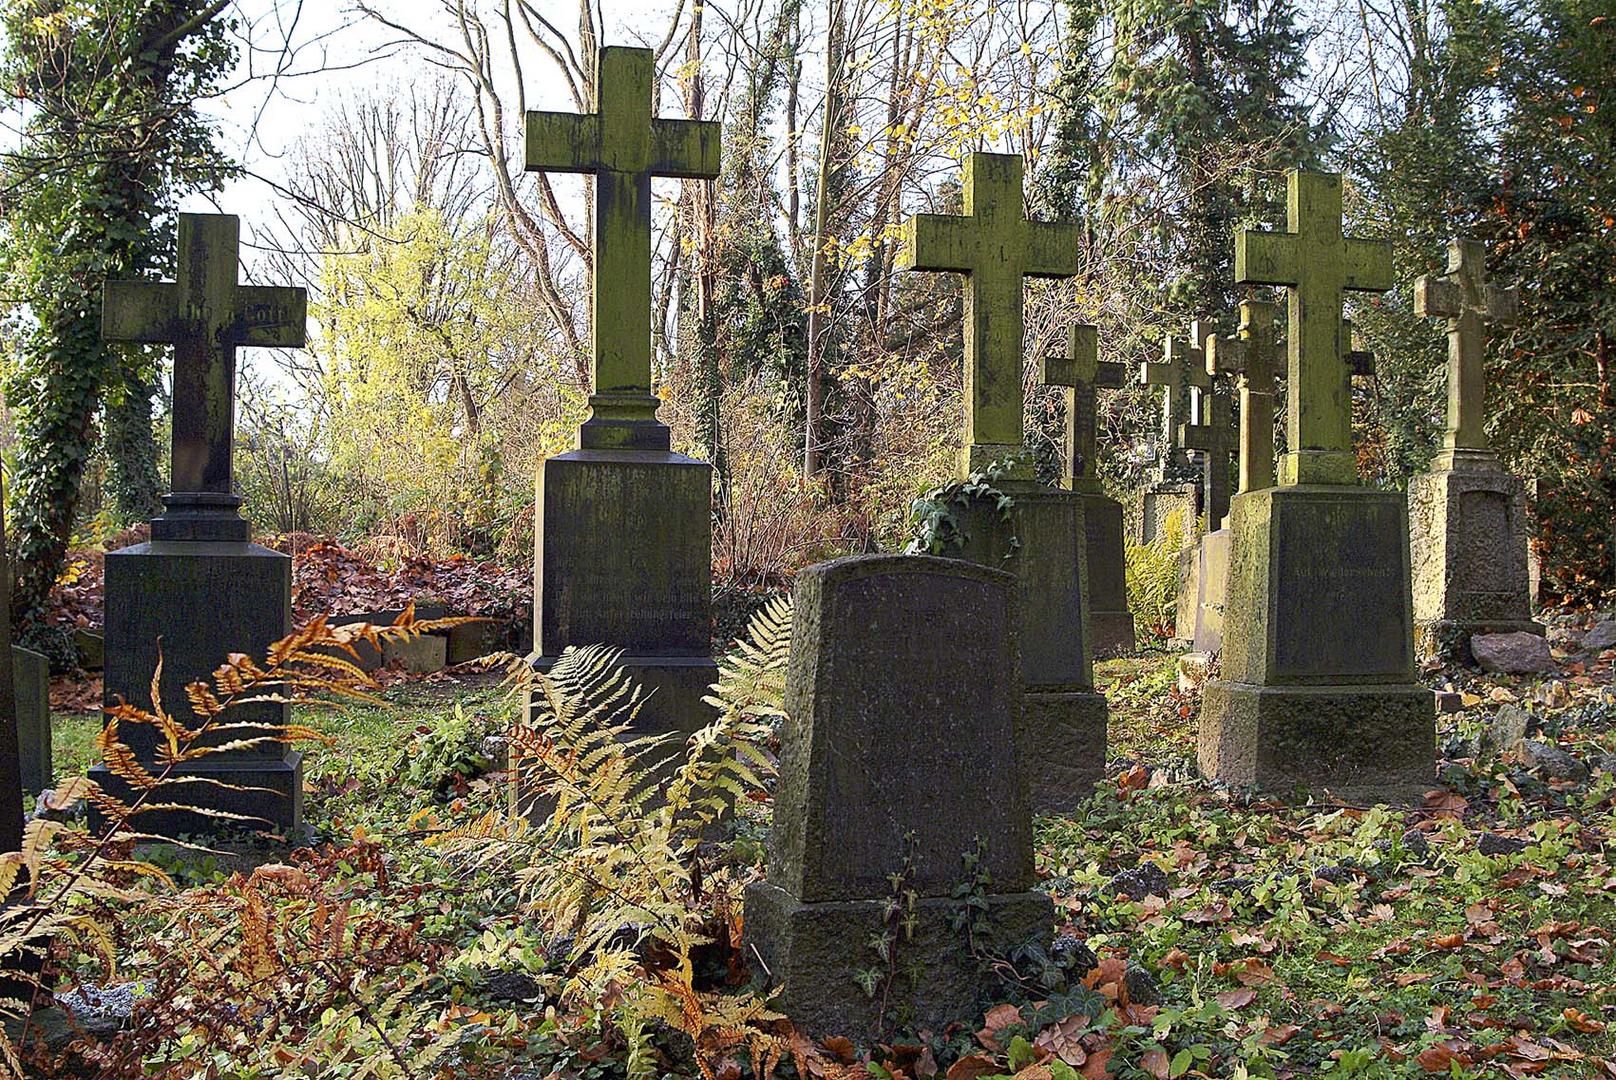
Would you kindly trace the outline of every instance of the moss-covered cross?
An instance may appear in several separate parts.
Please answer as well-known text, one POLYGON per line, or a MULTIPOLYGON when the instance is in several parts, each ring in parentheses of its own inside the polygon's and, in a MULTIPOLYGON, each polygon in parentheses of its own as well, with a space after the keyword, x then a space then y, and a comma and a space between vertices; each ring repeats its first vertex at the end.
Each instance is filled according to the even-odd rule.
POLYGON ((530 111, 526 117, 526 170, 589 173, 595 177, 592 246, 592 341, 594 372, 591 416, 579 433, 584 448, 668 449, 668 429, 656 420, 657 399, 652 392, 651 337, 651 183, 653 176, 708 180, 719 175, 721 130, 718 122, 663 119, 653 116, 654 55, 646 48, 605 47, 597 52, 595 74, 596 111, 588 114, 530 111))
POLYGON ((176 493, 232 496, 232 456, 237 347, 303 347, 306 335, 306 293, 304 288, 238 285, 239 218, 232 215, 180 214, 178 224, 178 249, 175 282, 108 281, 104 284, 102 335, 108 341, 174 345, 171 490, 176 493))
POLYGON ((1279 468, 1281 484, 1355 484, 1358 480, 1351 434, 1350 372, 1342 361, 1349 351, 1343 340, 1342 302, 1344 291, 1383 292, 1393 285, 1391 243, 1347 237, 1342 233, 1342 188, 1340 175, 1290 170, 1287 176, 1287 231, 1241 230, 1235 238, 1235 278, 1239 284, 1286 285, 1288 292, 1287 369, 1287 450, 1279 468))
POLYGON ((1248 299, 1240 304, 1240 328, 1237 336, 1212 334, 1206 348, 1208 372, 1235 376, 1239 394, 1239 457, 1237 494, 1275 486, 1273 421, 1276 384, 1282 376, 1285 353, 1277 338, 1278 304, 1248 299))
POLYGON ((1160 465, 1165 479, 1171 472, 1188 467, 1188 458, 1181 440, 1181 431, 1184 425, 1198 423, 1200 395, 1212 385, 1205 369, 1204 349, 1210 328, 1199 320, 1193 320, 1188 339, 1176 337, 1169 332, 1164 338, 1163 359, 1159 362, 1142 362, 1139 369, 1140 385, 1163 387, 1160 465))
POLYGON ((916 214, 907 221, 901 267, 908 270, 951 271, 968 275, 964 307, 965 338, 964 361, 965 441, 960 470, 965 476, 992 463, 1023 460, 1023 294, 1025 277, 1066 277, 1077 273, 1078 227, 1072 224, 1029 221, 1024 206, 1022 158, 1018 155, 972 153, 964 166, 963 215, 916 214))
POLYGON ((1442 456, 1450 468, 1455 453, 1492 454, 1484 425, 1487 321, 1506 327, 1514 325, 1518 310, 1518 290, 1488 283, 1484 245, 1478 241, 1455 238, 1449 242, 1447 275, 1423 275, 1415 281, 1415 311, 1419 316, 1447 318, 1448 339, 1448 400, 1447 423, 1442 456))
POLYGON ((1065 356, 1046 356, 1041 360, 1040 383, 1065 387, 1066 416, 1063 461, 1063 484, 1068 490, 1097 493, 1103 490, 1097 471, 1096 389, 1101 388, 1119 388, 1124 385, 1125 369, 1121 363, 1099 361, 1098 330, 1094 325, 1074 324, 1069 327, 1065 356))

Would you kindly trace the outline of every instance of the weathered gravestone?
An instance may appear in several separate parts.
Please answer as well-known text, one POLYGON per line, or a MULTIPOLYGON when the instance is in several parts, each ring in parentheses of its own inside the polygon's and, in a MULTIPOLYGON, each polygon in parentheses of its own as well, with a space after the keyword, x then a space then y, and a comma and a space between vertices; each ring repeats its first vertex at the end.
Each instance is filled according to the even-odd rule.
POLYGON ((592 294, 591 330, 594 383, 589 417, 579 428, 579 449, 543 460, 536 482, 535 666, 548 671, 566 647, 602 643, 625 650, 621 666, 652 695, 637 715, 641 733, 693 731, 709 722, 711 709, 701 701, 717 675, 711 652, 711 466, 670 450, 670 429, 658 420, 651 361, 651 283, 652 177, 711 179, 719 173, 720 124, 653 116, 654 60, 649 49, 606 47, 597 53, 592 114, 533 112, 527 114, 526 167, 529 171, 586 173, 593 177, 592 294))
MULTIPOLYGON (((105 287, 102 336, 109 341, 173 345, 172 493, 164 498, 165 513, 151 521, 151 541, 108 554, 105 563, 105 702, 152 707, 151 686, 161 647, 163 708, 179 719, 194 721, 185 693, 186 684, 208 677, 234 651, 257 657, 291 630, 291 558, 250 542, 250 530, 231 482, 237 348, 303 346, 307 297, 301 288, 238 285, 239 219, 233 216, 181 214, 179 218, 176 282, 108 281, 105 287)), ((302 804, 301 753, 278 741, 257 748, 230 750, 177 769, 161 800, 247 818, 240 821, 181 810, 146 813, 138 820, 143 830, 169 836, 250 827, 300 833, 302 804)), ((148 771, 155 766, 161 734, 153 727, 125 725, 119 734, 148 771)), ((231 710, 231 723, 286 724, 287 704, 260 702, 231 710)), ((98 764, 90 774, 105 790, 127 801, 134 796, 125 783, 98 764)))
POLYGON ((1232 552, 1224 629, 1223 678, 1206 686, 1199 737, 1199 761, 1204 773, 1222 781, 1286 792, 1303 785, 1354 798, 1401 798, 1423 791, 1434 775, 1435 739, 1432 695, 1415 681, 1405 499, 1401 494, 1359 486, 1350 428, 1350 372, 1343 340, 1342 300, 1345 290, 1381 292, 1392 285, 1391 244, 1343 237, 1340 176, 1294 171, 1288 175, 1288 231, 1242 230, 1236 241, 1236 281, 1288 287, 1286 452, 1280 463, 1279 486, 1242 493, 1231 502, 1232 552))
POLYGON ((974 949, 994 953, 1031 939, 1047 944, 1052 928, 1052 903, 1033 886, 1031 827, 1013 729, 1020 699, 1016 652, 1016 588, 1010 575, 972 563, 924 556, 853 556, 808 568, 798 578, 767 881, 749 886, 744 916, 749 955, 756 950, 755 972, 781 994, 772 1003, 805 1031, 871 1040, 898 1028, 931 1028, 980 1017, 979 993, 993 989, 974 949), (959 891, 979 884, 990 938, 971 942, 957 917, 973 917, 959 891), (913 892, 888 962, 879 958, 871 942, 893 923, 891 906, 913 892), (892 981, 873 996, 860 987, 860 973, 872 968, 892 972, 892 981))
MULTIPOLYGON (((1279 307, 1269 302, 1247 300, 1241 303, 1241 325, 1237 336, 1211 334, 1206 343, 1206 369, 1212 376, 1235 376, 1239 397, 1238 457, 1236 494, 1274 486, 1274 446, 1273 429, 1275 384, 1281 376, 1284 353, 1274 333, 1279 307)), ((1193 636, 1194 659, 1188 665, 1195 670, 1205 670, 1207 658, 1221 650, 1227 594, 1227 574, 1233 538, 1225 515, 1216 529, 1203 536, 1199 548, 1197 611, 1193 636)))
POLYGON ((1448 409, 1444 444, 1429 472, 1413 477, 1409 483, 1416 647, 1421 656, 1469 657, 1469 639, 1477 633, 1543 632, 1531 618, 1524 484, 1505 470, 1490 446, 1484 427, 1485 403, 1486 322, 1512 326, 1518 306, 1517 293, 1486 282, 1485 249, 1480 242, 1456 239, 1450 243, 1447 276, 1424 275, 1415 282, 1415 310, 1420 315, 1448 320, 1448 409))
POLYGON ((1230 455, 1239 443, 1228 397, 1214 383, 1202 394, 1199 424, 1182 426, 1180 440, 1186 447, 1202 451, 1203 488, 1206 528, 1195 545, 1180 556, 1180 589, 1176 634, 1200 652, 1213 652, 1221 646, 1222 609, 1231 536, 1227 527, 1230 455))
POLYGON ((19 646, 12 646, 13 679, 19 742, 21 778, 23 789, 36 795, 52 784, 53 771, 49 701, 49 661, 44 655, 19 646))
POLYGON ((1065 387, 1065 428, 1062 460, 1063 486, 1080 497, 1083 504, 1087 568, 1088 626, 1092 651, 1097 654, 1116 654, 1131 651, 1136 644, 1134 621, 1128 606, 1123 535, 1123 509, 1120 503, 1106 495, 1097 471, 1096 389, 1115 389, 1124 386, 1125 368, 1121 363, 1099 361, 1098 328, 1076 323, 1069 328, 1066 357, 1045 357, 1041 383, 1065 387))
POLYGON ((1036 812, 1068 810, 1084 799, 1103 773, 1107 712, 1106 700, 1094 690, 1087 620, 1087 546, 1083 499, 1073 493, 1040 485, 1034 479, 1024 433, 1023 292, 1025 276, 1058 277, 1076 273, 1076 226, 1029 221, 1025 214, 1021 156, 973 153, 965 164, 963 216, 919 214, 906 223, 905 268, 965 273, 965 442, 959 467, 962 476, 999 464, 1006 469, 998 486, 1015 501, 1005 521, 994 508, 982 506, 962 514, 963 558, 1016 574, 1019 600, 1022 674, 1025 698, 1022 710, 1022 759, 1029 772, 1030 803, 1036 812))
POLYGON ((1198 422, 1201 393, 1211 385, 1204 369, 1204 347, 1209 329, 1198 320, 1192 322, 1188 340, 1168 334, 1164 340, 1163 359, 1159 362, 1143 362, 1139 369, 1140 385, 1162 387, 1162 428, 1159 436, 1152 484, 1142 495, 1138 540, 1149 545, 1165 535, 1170 523, 1176 523, 1178 533, 1170 539, 1181 548, 1191 546, 1197 539, 1197 520, 1201 510, 1199 486, 1201 472, 1181 440, 1184 425, 1198 422))

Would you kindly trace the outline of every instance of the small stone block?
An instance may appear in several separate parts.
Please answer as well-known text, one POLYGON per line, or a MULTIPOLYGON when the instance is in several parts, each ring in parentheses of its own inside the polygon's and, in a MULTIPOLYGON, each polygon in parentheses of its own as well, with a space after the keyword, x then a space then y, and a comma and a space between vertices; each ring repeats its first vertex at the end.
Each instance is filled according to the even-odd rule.
POLYGON ((103 635, 77 628, 74 632, 74 643, 79 659, 80 666, 87 671, 103 670, 105 660, 105 644, 103 635))
POLYGON ((405 640, 384 640, 382 652, 385 666, 396 668, 410 674, 429 674, 441 671, 447 666, 447 639, 432 635, 422 635, 405 640))
POLYGON ((1022 698, 1021 746, 1026 765, 1029 809, 1036 814, 1072 814, 1093 794, 1094 785, 1104 777, 1108 704, 1102 694, 1087 692, 1028 693, 1022 698))
POLYGON ((1441 714, 1454 714, 1464 710, 1463 695, 1455 691, 1434 691, 1436 711, 1441 714))

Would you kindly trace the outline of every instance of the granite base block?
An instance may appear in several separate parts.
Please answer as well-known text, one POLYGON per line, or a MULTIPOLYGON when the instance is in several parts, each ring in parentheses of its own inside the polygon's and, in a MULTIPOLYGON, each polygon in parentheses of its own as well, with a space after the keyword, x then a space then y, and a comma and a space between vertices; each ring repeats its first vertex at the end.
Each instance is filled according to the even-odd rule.
POLYGON ((1018 752, 1021 768, 1027 779, 1028 807, 1033 814, 1070 814, 1092 795, 1094 784, 1104 777, 1108 708, 1104 695, 1094 692, 1028 692, 1022 698, 1021 729, 1018 752))
MULTIPOLYGON (((263 831, 285 834, 294 844, 304 841, 302 752, 290 751, 284 760, 233 760, 211 763, 205 759, 173 773, 174 782, 162 786, 146 801, 223 810, 255 819, 244 822, 181 809, 164 809, 139 814, 130 821, 135 831, 169 837, 185 835, 224 836, 263 831), (226 790, 220 785, 228 785, 237 790, 226 790)), ((130 805, 140 794, 100 764, 89 769, 89 776, 103 791, 130 805)), ((89 819, 92 833, 106 826, 105 817, 92 806, 89 819)))
POLYGON ((1296 686, 1274 687, 1218 680, 1206 684, 1199 727, 1198 758, 1202 774, 1231 786, 1252 787, 1286 797, 1300 788, 1357 801, 1405 802, 1419 798, 1435 781, 1435 715, 1431 690, 1420 685, 1296 686))
MULTIPOLYGON (((882 1015, 880 994, 870 996, 859 986, 858 973, 881 964, 868 942, 885 927, 886 899, 804 903, 777 887, 760 881, 747 888, 745 911, 745 950, 757 979, 766 990, 780 989, 772 1004, 802 1030, 818 1036, 843 1035, 865 1046, 896 1031, 939 1030, 954 1022, 978 1024, 984 1002, 1001 998, 1005 988, 973 953, 955 920, 963 911, 961 900, 923 897, 915 903, 913 935, 895 945, 895 972, 882 1015)), ((1046 894, 1027 892, 986 896, 989 940, 978 942, 979 951, 1000 953, 1030 940, 1046 947, 1052 937, 1053 903, 1046 894)))

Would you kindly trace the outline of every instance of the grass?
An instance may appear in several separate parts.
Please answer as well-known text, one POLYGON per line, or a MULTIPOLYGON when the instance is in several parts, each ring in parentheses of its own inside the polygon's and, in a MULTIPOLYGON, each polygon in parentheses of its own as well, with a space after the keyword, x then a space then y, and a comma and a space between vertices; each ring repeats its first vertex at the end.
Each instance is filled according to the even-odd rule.
MULTIPOLYGON (((1612 1020, 1616 1020, 1616 868, 1611 863, 1614 777, 1603 773, 1586 783, 1548 782, 1497 754, 1464 754, 1495 704, 1508 700, 1531 708, 1539 737, 1556 738, 1586 759, 1616 750, 1616 697, 1592 683, 1469 682, 1466 711, 1443 722, 1450 759, 1427 805, 1407 810, 1290 807, 1216 790, 1193 775, 1197 696, 1178 692, 1173 657, 1157 655, 1102 662, 1096 669, 1112 704, 1111 775, 1080 817, 1038 822, 1038 866, 1057 907, 1058 930, 1079 936, 1099 955, 1080 1011, 1064 1017, 1027 1005, 987 1012, 985 1038, 953 1040, 980 1068, 960 1075, 1009 1075, 1026 1066, 1029 1080, 1076 1076, 1151 1077, 1615 1077, 1612 1020), (1124 896, 1111 879, 1153 862, 1167 880, 1165 895, 1124 896), (1489 832, 1522 849, 1498 856, 1479 851, 1489 832), (1152 974, 1155 998, 1139 983, 1115 977, 1131 966, 1152 974), (1056 1045, 1084 1068, 1049 1069, 1056 1045), (1053 1039, 1062 1022, 1082 1030, 1082 1044, 1053 1039), (1043 1064, 1018 1056, 1017 1046, 1035 1046, 1043 1064)), ((494 805, 500 794, 485 780, 453 776, 455 764, 475 759, 501 708, 497 690, 411 683, 388 691, 389 707, 355 706, 305 715, 340 742, 308 752, 305 768, 309 823, 324 842, 376 844, 385 853, 386 881, 359 867, 343 883, 358 909, 372 904, 444 948, 434 986, 446 1015, 477 1018, 464 1040, 465 1061, 583 1076, 621 1076, 621 1064, 608 1057, 574 1060, 537 1004, 494 1000, 485 991, 490 975, 510 970, 545 979, 550 937, 517 916, 508 881, 446 859, 419 839, 422 820, 465 820, 494 805)), ((95 719, 58 715, 53 726, 59 773, 89 763, 95 719)), ((181 877, 192 888, 224 880, 226 869, 198 862, 181 877)), ((874 1062, 867 1075, 920 1078, 874 1062)), ((762 859, 751 837, 744 858, 762 859)))

